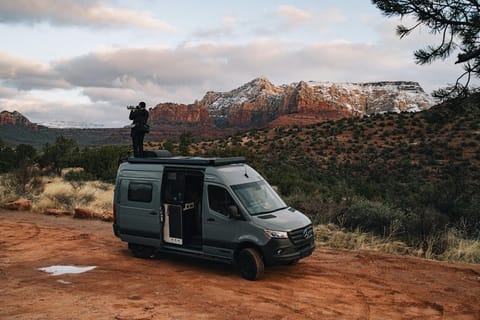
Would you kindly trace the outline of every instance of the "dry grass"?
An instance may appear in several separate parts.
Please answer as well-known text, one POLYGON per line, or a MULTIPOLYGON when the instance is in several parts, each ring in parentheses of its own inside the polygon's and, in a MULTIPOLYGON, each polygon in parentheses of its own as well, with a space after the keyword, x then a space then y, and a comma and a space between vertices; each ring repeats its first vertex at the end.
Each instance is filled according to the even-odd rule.
POLYGON ((0 175, 0 204, 3 204, 9 202, 14 201, 18 199, 18 195, 16 195, 13 191, 13 189, 9 187, 7 183, 5 183, 7 180, 7 174, 4 174, 0 175))
POLYGON ((455 235, 453 232, 447 233, 447 249, 438 258, 442 260, 454 262, 476 263, 480 263, 480 240, 464 239, 455 235))
POLYGON ((364 250, 375 251, 394 254, 407 255, 430 259, 460 263, 480 263, 480 240, 476 239, 465 239, 457 235, 453 232, 437 235, 436 240, 432 238, 431 247, 441 241, 446 241, 446 250, 441 254, 434 254, 430 248, 424 250, 407 246, 406 244, 400 241, 376 236, 358 231, 352 232, 344 230, 333 224, 327 225, 319 225, 315 227, 315 236, 317 246, 327 247, 336 249, 357 250, 364 250))
POLYGON ((59 177, 54 178, 49 178, 45 186, 44 192, 33 199, 33 209, 39 212, 43 212, 50 208, 72 211, 79 207, 89 209, 97 212, 112 211, 113 187, 115 186, 98 181, 92 181, 86 182, 80 186, 75 186, 59 177))
POLYGON ((406 244, 400 241, 396 241, 391 239, 383 238, 370 234, 357 231, 355 232, 350 232, 340 228, 332 223, 327 225, 319 225, 315 227, 315 232, 316 244, 319 246, 324 246, 337 249, 358 250, 368 250, 405 255, 410 253, 413 251, 406 244))

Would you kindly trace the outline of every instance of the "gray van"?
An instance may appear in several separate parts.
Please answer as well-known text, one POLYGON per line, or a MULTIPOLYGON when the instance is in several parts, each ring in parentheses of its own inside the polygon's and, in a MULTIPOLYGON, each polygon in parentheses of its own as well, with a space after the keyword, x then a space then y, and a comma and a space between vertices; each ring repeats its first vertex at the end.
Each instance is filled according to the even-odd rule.
POLYGON ((114 218, 113 229, 116 236, 128 243, 128 247, 135 257, 146 258, 153 257, 159 253, 175 253, 235 264, 243 277, 249 280, 256 280, 263 274, 264 265, 296 263, 300 259, 311 255, 315 247, 313 230, 311 220, 300 212, 286 205, 265 179, 245 162, 244 157, 172 157, 160 152, 161 157, 131 158, 119 165, 114 194, 114 218))

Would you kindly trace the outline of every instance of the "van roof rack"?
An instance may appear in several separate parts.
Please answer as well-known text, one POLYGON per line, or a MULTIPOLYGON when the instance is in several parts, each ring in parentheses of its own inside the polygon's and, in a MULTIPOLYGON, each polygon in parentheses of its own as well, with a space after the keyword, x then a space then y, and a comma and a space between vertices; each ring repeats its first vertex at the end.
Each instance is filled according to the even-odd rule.
POLYGON ((193 157, 179 156, 177 157, 169 157, 143 158, 129 157, 128 160, 129 163, 161 164, 183 165, 206 166, 221 166, 225 165, 245 163, 246 161, 245 157, 193 157))

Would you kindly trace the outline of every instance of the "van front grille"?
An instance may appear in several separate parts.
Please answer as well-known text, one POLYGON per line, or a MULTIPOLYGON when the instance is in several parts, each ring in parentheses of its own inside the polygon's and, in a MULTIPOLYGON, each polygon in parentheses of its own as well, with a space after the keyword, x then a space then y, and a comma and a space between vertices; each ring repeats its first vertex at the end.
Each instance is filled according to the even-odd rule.
POLYGON ((297 246, 303 246, 312 242, 314 237, 313 233, 313 229, 312 225, 308 225, 307 227, 302 228, 291 231, 288 234, 290 239, 296 247, 297 246))

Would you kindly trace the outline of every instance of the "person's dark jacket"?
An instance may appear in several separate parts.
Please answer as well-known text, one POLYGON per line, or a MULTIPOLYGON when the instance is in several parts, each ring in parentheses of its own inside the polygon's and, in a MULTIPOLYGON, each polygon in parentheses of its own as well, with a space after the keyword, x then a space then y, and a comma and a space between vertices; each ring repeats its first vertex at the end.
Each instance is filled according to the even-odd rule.
POLYGON ((135 110, 131 110, 129 117, 129 119, 133 121, 133 124, 132 131, 143 131, 145 130, 145 126, 147 123, 148 118, 149 114, 147 110, 145 109, 137 109, 135 110))

